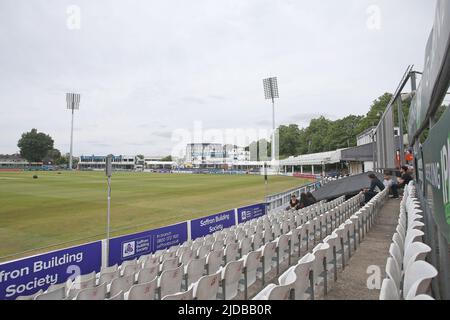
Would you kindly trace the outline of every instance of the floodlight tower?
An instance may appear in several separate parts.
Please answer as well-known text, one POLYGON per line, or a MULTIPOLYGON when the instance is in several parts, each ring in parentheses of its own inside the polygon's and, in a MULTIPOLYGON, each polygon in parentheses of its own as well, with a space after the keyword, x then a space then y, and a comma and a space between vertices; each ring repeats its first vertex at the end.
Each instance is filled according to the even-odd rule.
POLYGON ((72 110, 71 127, 70 150, 69 166, 69 170, 72 170, 73 158, 73 128, 74 114, 74 110, 78 110, 79 108, 80 98, 80 94, 74 93, 66 93, 67 110, 68 109, 72 110))
POLYGON ((272 138, 272 143, 271 154, 272 162, 275 162, 275 152, 276 148, 275 129, 275 98, 279 98, 277 81, 277 77, 271 77, 269 78, 263 79, 263 83, 265 96, 265 99, 269 99, 272 100, 272 123, 273 127, 272 138))

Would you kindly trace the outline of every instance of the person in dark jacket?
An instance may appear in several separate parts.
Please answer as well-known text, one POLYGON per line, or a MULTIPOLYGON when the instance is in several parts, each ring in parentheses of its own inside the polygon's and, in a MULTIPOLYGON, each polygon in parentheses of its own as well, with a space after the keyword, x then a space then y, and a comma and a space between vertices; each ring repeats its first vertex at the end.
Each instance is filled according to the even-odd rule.
POLYGON ((364 189, 365 203, 367 203, 371 199, 380 191, 384 190, 385 187, 383 183, 378 179, 374 173, 370 173, 368 176, 371 182, 370 185, 369 189, 364 189))
POLYGON ((399 184, 398 185, 399 187, 403 187, 408 184, 411 180, 413 180, 412 176, 410 175, 408 171, 409 171, 407 166, 402 166, 400 172, 401 172, 401 176, 398 180, 399 184))
POLYGON ((306 195, 307 200, 308 202, 308 206, 316 203, 317 201, 315 197, 313 196, 311 192, 307 192, 306 195))
POLYGON ((307 196, 305 192, 302 192, 300 195, 300 199, 299 203, 296 208, 298 210, 306 207, 307 205, 308 207, 308 201, 307 196))
POLYGON ((286 210, 295 209, 296 209, 300 202, 299 201, 293 193, 291 196, 291 198, 289 204, 289 205, 286 209, 286 210))

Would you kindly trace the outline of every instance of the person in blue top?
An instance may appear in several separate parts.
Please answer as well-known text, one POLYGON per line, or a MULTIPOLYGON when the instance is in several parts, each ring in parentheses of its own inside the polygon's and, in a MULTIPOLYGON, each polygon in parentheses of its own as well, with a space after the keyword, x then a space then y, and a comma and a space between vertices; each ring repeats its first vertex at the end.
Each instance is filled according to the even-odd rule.
POLYGON ((367 203, 371 199, 380 191, 384 190, 385 186, 384 185, 377 177, 374 173, 370 173, 368 176, 370 180, 370 185, 369 189, 363 189, 364 194, 365 198, 365 203, 367 203))

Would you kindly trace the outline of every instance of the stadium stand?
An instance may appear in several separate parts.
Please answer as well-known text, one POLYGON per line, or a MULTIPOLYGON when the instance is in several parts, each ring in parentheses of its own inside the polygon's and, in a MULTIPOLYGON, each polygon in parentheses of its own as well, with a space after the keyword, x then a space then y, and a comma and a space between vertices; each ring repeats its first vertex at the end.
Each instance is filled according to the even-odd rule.
MULTIPOLYGON (((387 191, 378 193, 369 203, 361 206, 364 196, 360 193, 347 200, 343 196, 327 202, 323 201, 299 210, 287 210, 281 208, 261 217, 176 246, 115 265, 103 269, 97 274, 93 273, 79 276, 72 281, 50 287, 46 292, 40 292, 32 296, 18 298, 23 299, 123 299, 127 300, 142 299, 174 300, 209 299, 253 299, 257 300, 278 299, 317 299, 326 294, 338 276, 338 272, 344 269, 350 258, 372 225, 377 211, 387 196, 387 191)), ((413 264, 405 276, 405 283, 416 290, 416 296, 425 292, 422 285, 409 284, 411 279, 422 276, 422 266, 413 264)), ((424 249, 414 246, 416 251, 409 250, 404 259, 412 259, 423 256, 424 249)), ((408 243, 415 239, 412 235, 407 234, 403 243, 408 243)), ((413 224, 419 229, 420 224, 413 224)))
POLYGON ((431 251, 431 248, 423 242, 422 238, 425 234, 422 230, 424 225, 421 221, 423 217, 419 202, 416 196, 416 190, 413 180, 405 188, 404 194, 400 206, 400 212, 396 232, 393 236, 389 251, 389 256, 386 263, 386 273, 387 277, 383 280, 380 295, 380 300, 435 300, 429 295, 431 280, 439 274, 435 267, 424 260, 431 251))

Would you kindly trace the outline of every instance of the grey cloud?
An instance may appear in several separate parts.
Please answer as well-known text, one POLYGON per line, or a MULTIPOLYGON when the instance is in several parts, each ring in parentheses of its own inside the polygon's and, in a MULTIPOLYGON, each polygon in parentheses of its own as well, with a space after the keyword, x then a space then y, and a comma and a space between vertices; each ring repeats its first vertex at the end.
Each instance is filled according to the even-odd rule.
POLYGON ((168 154, 172 146, 167 140, 176 128, 191 128, 196 120, 219 129, 256 125, 271 128, 272 110, 262 91, 262 79, 271 75, 277 76, 280 92, 276 107, 276 123, 306 122, 321 114, 333 117, 367 113, 371 103, 383 92, 394 90, 407 64, 414 64, 419 71, 423 68, 424 50, 434 16, 435 1, 412 0, 378 1, 382 15, 381 28, 377 31, 368 30, 366 8, 375 1, 292 1, 231 0, 227 1, 134 0, 62 1, 34 0, 32 5, 24 1, 0 0, 0 15, 0 153, 11 153, 17 150, 17 140, 24 131, 34 127, 51 134, 57 148, 66 153, 70 142, 70 113, 65 108, 65 91, 81 92, 81 105, 75 116, 74 153, 123 153, 168 154), (81 29, 72 31, 66 27, 66 7, 73 3, 81 7, 81 29))

